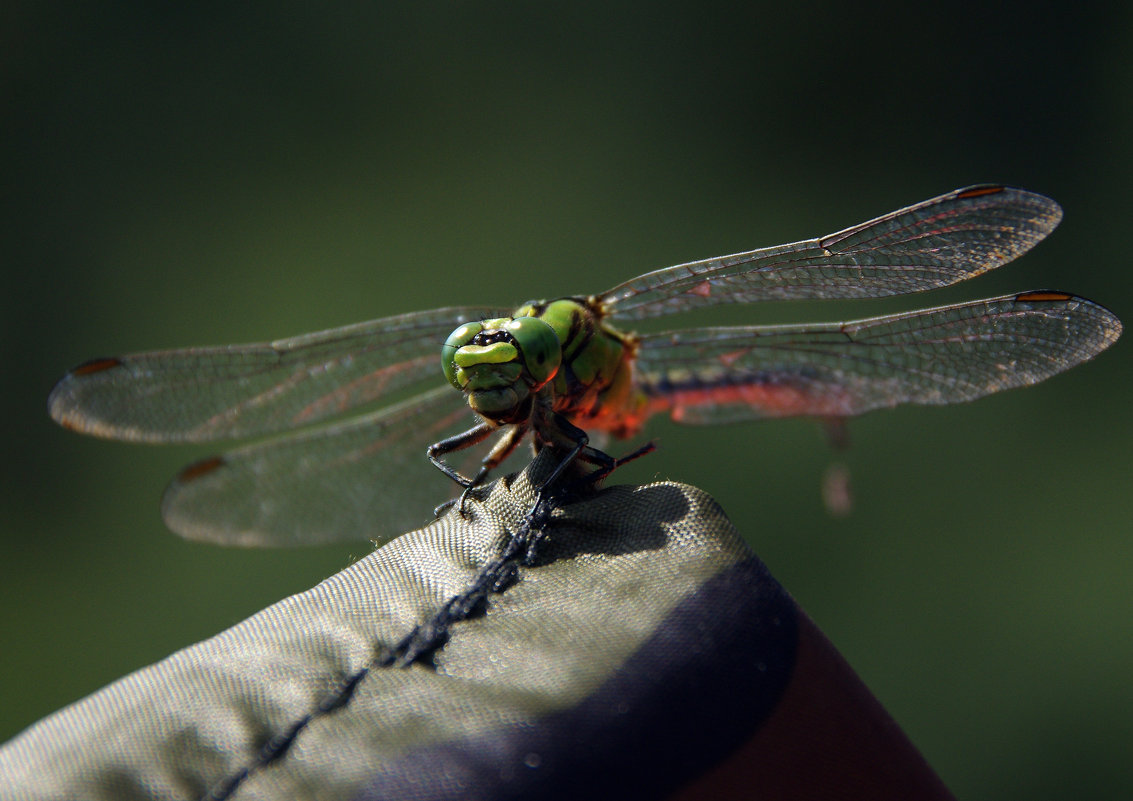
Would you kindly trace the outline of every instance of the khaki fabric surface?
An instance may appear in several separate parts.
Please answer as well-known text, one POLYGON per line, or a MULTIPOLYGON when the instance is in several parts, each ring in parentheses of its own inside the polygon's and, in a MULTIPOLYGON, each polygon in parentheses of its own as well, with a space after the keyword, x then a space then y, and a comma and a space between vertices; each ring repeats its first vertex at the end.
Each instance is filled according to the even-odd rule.
MULTIPOLYGON (((741 564, 759 565, 715 502, 695 488, 669 483, 604 489, 580 501, 562 504, 532 527, 532 475, 546 474, 550 463, 541 457, 524 472, 468 499, 464 518, 454 510, 424 529, 402 536, 306 592, 283 600, 236 626, 125 678, 39 722, 0 748, 0 797, 21 799, 332 799, 389 797, 387 793, 438 797, 522 797, 545 776, 551 790, 561 738, 525 739, 526 733, 540 731, 610 685, 611 676, 627 682, 629 701, 602 702, 587 740, 601 740, 605 727, 633 721, 641 706, 664 706, 666 674, 714 653, 713 625, 678 626, 680 641, 661 642, 653 659, 627 676, 627 664, 706 583, 741 564), (482 765, 464 770, 449 757, 412 758, 453 743, 479 743, 472 756, 494 749, 482 765), (540 538, 533 553, 518 549, 513 558, 500 558, 523 532, 540 538), (649 686, 653 695, 636 699, 633 688, 649 686)), ((634 774, 665 777, 657 787, 638 779, 617 789, 618 797, 655 795, 667 783, 685 781, 699 762, 672 772, 664 759, 634 774)), ((773 699, 786 668, 761 665, 739 665, 740 675, 768 681, 765 695, 773 699)), ((602 772, 587 773, 586 756, 569 760, 571 782, 601 788, 602 772)), ((760 622, 764 627, 790 627, 790 609, 760 622)), ((601 742, 576 744, 606 758, 601 742)), ((737 624, 723 619, 719 631, 731 632, 737 624)), ((622 753, 634 749, 612 736, 622 753)), ((691 715, 704 704, 690 701, 691 715)))

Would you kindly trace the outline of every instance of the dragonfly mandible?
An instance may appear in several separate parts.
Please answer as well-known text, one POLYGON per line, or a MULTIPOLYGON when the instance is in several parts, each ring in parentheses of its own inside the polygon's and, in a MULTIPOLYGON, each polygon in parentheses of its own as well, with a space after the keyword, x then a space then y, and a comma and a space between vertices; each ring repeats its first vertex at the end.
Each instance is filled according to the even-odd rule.
POLYGON ((1090 359, 1116 341, 1123 327, 1115 315, 1098 304, 1063 291, 1040 290, 842 323, 702 328, 637 334, 624 324, 717 304, 777 300, 881 297, 940 288, 978 275, 1022 255, 1051 232, 1062 218, 1060 206, 1045 196, 998 185, 979 185, 951 192, 827 236, 665 268, 638 276, 601 294, 526 303, 516 309, 457 307, 405 314, 267 343, 159 351, 88 361, 65 375, 50 393, 49 414, 67 428, 101 437, 151 443, 193 442, 278 435, 188 466, 172 481, 162 500, 162 515, 170 529, 188 538, 237 545, 290 545, 365 538, 381 541, 423 524, 440 495, 428 457, 463 484, 482 482, 530 433, 536 447, 578 448, 581 459, 602 466, 611 459, 578 436, 582 431, 629 437, 660 412, 681 423, 715 423, 790 416, 841 419, 903 403, 942 404, 969 401, 1004 389, 1033 384, 1090 359), (440 459, 493 437, 498 437, 469 478, 440 459), (351 418, 326 421, 399 393, 409 399, 351 418))

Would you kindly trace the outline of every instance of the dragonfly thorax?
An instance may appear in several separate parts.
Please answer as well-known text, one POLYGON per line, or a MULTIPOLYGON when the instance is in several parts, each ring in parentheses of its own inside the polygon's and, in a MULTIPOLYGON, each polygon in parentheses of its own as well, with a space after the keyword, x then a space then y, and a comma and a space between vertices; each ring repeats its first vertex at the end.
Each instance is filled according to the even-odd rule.
POLYGON ((471 408, 485 418, 499 424, 521 422, 529 415, 533 396, 555 377, 562 360, 562 352, 558 336, 552 327, 541 319, 528 316, 519 316, 512 318, 499 318, 463 324, 449 336, 442 347, 442 365, 446 377, 453 386, 466 394, 471 408))

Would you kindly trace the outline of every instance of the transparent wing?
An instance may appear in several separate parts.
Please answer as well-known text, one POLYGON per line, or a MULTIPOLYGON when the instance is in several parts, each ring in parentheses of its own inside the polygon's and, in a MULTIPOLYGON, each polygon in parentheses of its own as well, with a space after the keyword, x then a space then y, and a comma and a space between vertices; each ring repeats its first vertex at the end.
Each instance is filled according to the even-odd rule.
POLYGON ((454 495, 458 487, 426 460, 426 446, 476 423, 461 394, 446 385, 375 413, 248 446, 188 466, 168 487, 162 501, 162 516, 173 531, 189 539, 244 546, 290 546, 366 538, 382 541, 430 522, 433 508, 454 495))
POLYGON ((440 382, 439 350, 446 336, 462 322, 500 315, 499 309, 466 307, 411 313, 266 343, 149 352, 88 362, 67 373, 52 390, 48 403, 50 415, 65 427, 106 438, 151 442, 201 441, 260 435, 306 425, 362 405, 420 381, 440 382))
POLYGON ((1123 328, 1114 314, 1091 301, 1062 292, 1037 291, 846 323, 808 325, 693 329, 641 337, 636 379, 649 399, 648 413, 667 411, 677 422, 712 423, 759 418, 803 415, 841 418, 904 403, 941 404, 969 401, 1000 390, 1037 383, 1097 355, 1115 341, 1123 328))
POLYGON ((611 315, 624 319, 642 319, 720 303, 742 303, 769 300, 878 297, 934 289, 970 278, 1014 259, 1048 235, 1061 220, 1061 209, 1052 199, 1022 190, 994 185, 979 185, 948 193, 825 237, 660 269, 627 281, 599 297, 611 315))

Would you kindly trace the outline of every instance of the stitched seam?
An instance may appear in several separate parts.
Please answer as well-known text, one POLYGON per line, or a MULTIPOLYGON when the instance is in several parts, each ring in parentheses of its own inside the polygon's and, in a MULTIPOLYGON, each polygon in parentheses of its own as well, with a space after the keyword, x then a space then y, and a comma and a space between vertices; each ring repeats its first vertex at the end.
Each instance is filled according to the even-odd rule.
POLYGON ((361 681, 374 669, 407 668, 419 662, 431 667, 432 655, 448 641, 452 625, 475 616, 484 610, 491 595, 501 593, 514 584, 520 564, 529 565, 534 562, 536 545, 542 537, 555 507, 555 497, 541 497, 524 517, 500 553, 479 571, 467 589, 450 599, 426 622, 416 626, 393 647, 386 647, 365 667, 348 676, 308 714, 301 717, 286 729, 270 738, 250 765, 219 781, 202 797, 200 801, 227 801, 250 776, 284 756, 303 730, 314 721, 347 705, 361 681))

